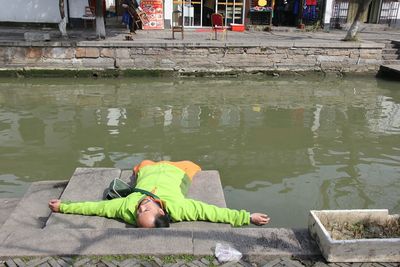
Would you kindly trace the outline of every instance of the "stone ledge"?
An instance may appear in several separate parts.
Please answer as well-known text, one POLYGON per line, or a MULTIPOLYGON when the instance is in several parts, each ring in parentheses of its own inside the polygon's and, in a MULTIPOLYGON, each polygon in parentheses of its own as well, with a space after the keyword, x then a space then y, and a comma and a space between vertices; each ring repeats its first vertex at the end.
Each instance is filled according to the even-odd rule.
POLYGON ((236 248, 249 257, 284 256, 300 256, 304 258, 318 256, 320 252, 314 242, 310 238, 306 229, 252 228, 216 229, 137 229, 62 229, 56 229, 32 230, 22 229, 12 232, 5 230, 0 233, 0 257, 59 255, 119 255, 123 254, 136 255, 178 255, 182 254, 199 255, 211 255, 217 242, 227 243, 236 248))
POLYGON ((343 49, 348 48, 352 49, 356 48, 363 49, 381 49, 385 47, 385 44, 370 42, 365 42, 361 43, 357 42, 340 42, 336 41, 330 42, 293 41, 292 41, 278 41, 270 40, 272 41, 256 42, 253 43, 249 42, 231 42, 227 43, 221 42, 163 42, 156 43, 144 42, 106 41, 82 41, 76 42, 72 41, 40 42, 18 41, 6 41, 0 42, 0 47, 72 47, 115 48, 127 48, 131 47, 133 48, 137 47, 146 48, 183 48, 187 47, 192 48, 214 48, 237 47, 258 47, 295 48, 313 48, 336 49, 343 49))
POLYGON ((35 42, 25 41, 0 41, 0 47, 74 47, 75 43, 67 41, 53 41, 45 42, 39 41, 35 42))
POLYGON ((309 42, 299 41, 294 43, 293 47, 300 48, 314 48, 335 49, 353 49, 357 48, 362 49, 383 49, 385 46, 385 44, 370 42, 358 43, 360 42, 327 42, 327 43, 309 42))

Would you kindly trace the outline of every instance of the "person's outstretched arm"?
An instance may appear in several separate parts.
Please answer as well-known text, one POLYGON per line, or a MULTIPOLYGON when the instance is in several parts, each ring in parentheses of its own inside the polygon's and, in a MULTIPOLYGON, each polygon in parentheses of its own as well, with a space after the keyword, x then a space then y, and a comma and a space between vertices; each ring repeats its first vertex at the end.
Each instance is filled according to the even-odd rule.
POLYGON ((173 221, 195 221, 199 220, 206 221, 221 223, 229 223, 234 227, 246 225, 252 223, 256 225, 264 225, 268 223, 270 219, 266 214, 259 213, 255 213, 251 214, 245 210, 237 210, 225 208, 221 208, 213 205, 207 204, 203 202, 190 199, 186 199, 176 203, 169 205, 167 203, 167 209, 173 221))
POLYGON ((121 217, 120 210, 121 205, 124 203, 124 198, 115 198, 117 199, 92 202, 63 202, 58 199, 53 199, 49 201, 49 208, 54 212, 58 212, 71 214, 90 215, 94 215, 111 218, 117 218, 126 219, 121 217))

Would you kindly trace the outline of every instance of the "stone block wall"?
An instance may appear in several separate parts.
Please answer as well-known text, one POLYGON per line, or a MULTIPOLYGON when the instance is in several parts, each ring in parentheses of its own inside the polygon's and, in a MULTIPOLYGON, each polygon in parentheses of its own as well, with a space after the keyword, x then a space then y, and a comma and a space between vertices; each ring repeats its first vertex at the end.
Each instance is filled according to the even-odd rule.
POLYGON ((364 72, 376 72, 382 63, 382 53, 383 45, 379 44, 340 43, 334 44, 273 44, 262 46, 239 44, 218 44, 212 43, 208 44, 141 44, 113 43, 101 44, 94 42, 82 42, 78 44, 48 43, 39 43, 34 45, 23 42, 10 44, 0 44, 0 65, 2 69, 24 68, 47 69, 71 69, 75 70, 86 69, 106 70, 111 69, 160 70, 187 72, 254 72, 285 71, 364 72))

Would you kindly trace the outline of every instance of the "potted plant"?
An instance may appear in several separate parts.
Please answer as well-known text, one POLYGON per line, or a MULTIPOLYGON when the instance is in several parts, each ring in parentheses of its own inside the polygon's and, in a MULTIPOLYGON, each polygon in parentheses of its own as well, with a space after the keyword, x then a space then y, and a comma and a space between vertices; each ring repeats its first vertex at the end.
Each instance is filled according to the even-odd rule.
POLYGON ((309 222, 308 226, 311 236, 316 240, 323 255, 328 262, 400 262, 400 215, 389 215, 388 209, 370 210, 365 210, 314 210, 310 211, 309 222))

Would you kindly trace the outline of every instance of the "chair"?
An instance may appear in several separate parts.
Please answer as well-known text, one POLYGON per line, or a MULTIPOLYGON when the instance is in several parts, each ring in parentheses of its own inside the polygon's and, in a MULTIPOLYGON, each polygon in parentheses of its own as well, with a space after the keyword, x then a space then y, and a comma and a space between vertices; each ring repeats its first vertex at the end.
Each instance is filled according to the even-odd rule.
POLYGON ((142 25, 145 25, 149 23, 150 22, 148 17, 146 13, 142 10, 139 8, 137 8, 136 11, 138 17, 142 25))
POLYGON ((182 41, 184 38, 184 31, 183 16, 182 11, 178 10, 174 10, 172 16, 172 23, 171 27, 172 31, 172 39, 175 39, 175 32, 181 32, 182 36, 182 41))
MULTIPOLYGON (((211 36, 212 36, 213 31, 215 34, 215 40, 217 40, 217 33, 218 31, 222 32, 223 38, 226 39, 227 39, 227 27, 224 26, 224 20, 222 15, 217 13, 213 13, 211 16, 211 21, 212 27, 211 36)), ((209 38, 211 39, 213 37, 209 38)))
POLYGON ((95 26, 95 20, 96 18, 94 14, 94 9, 92 7, 88 6, 85 7, 85 12, 83 16, 81 17, 83 20, 84 24, 84 28, 87 28, 87 21, 89 21, 91 22, 93 27, 95 26))

